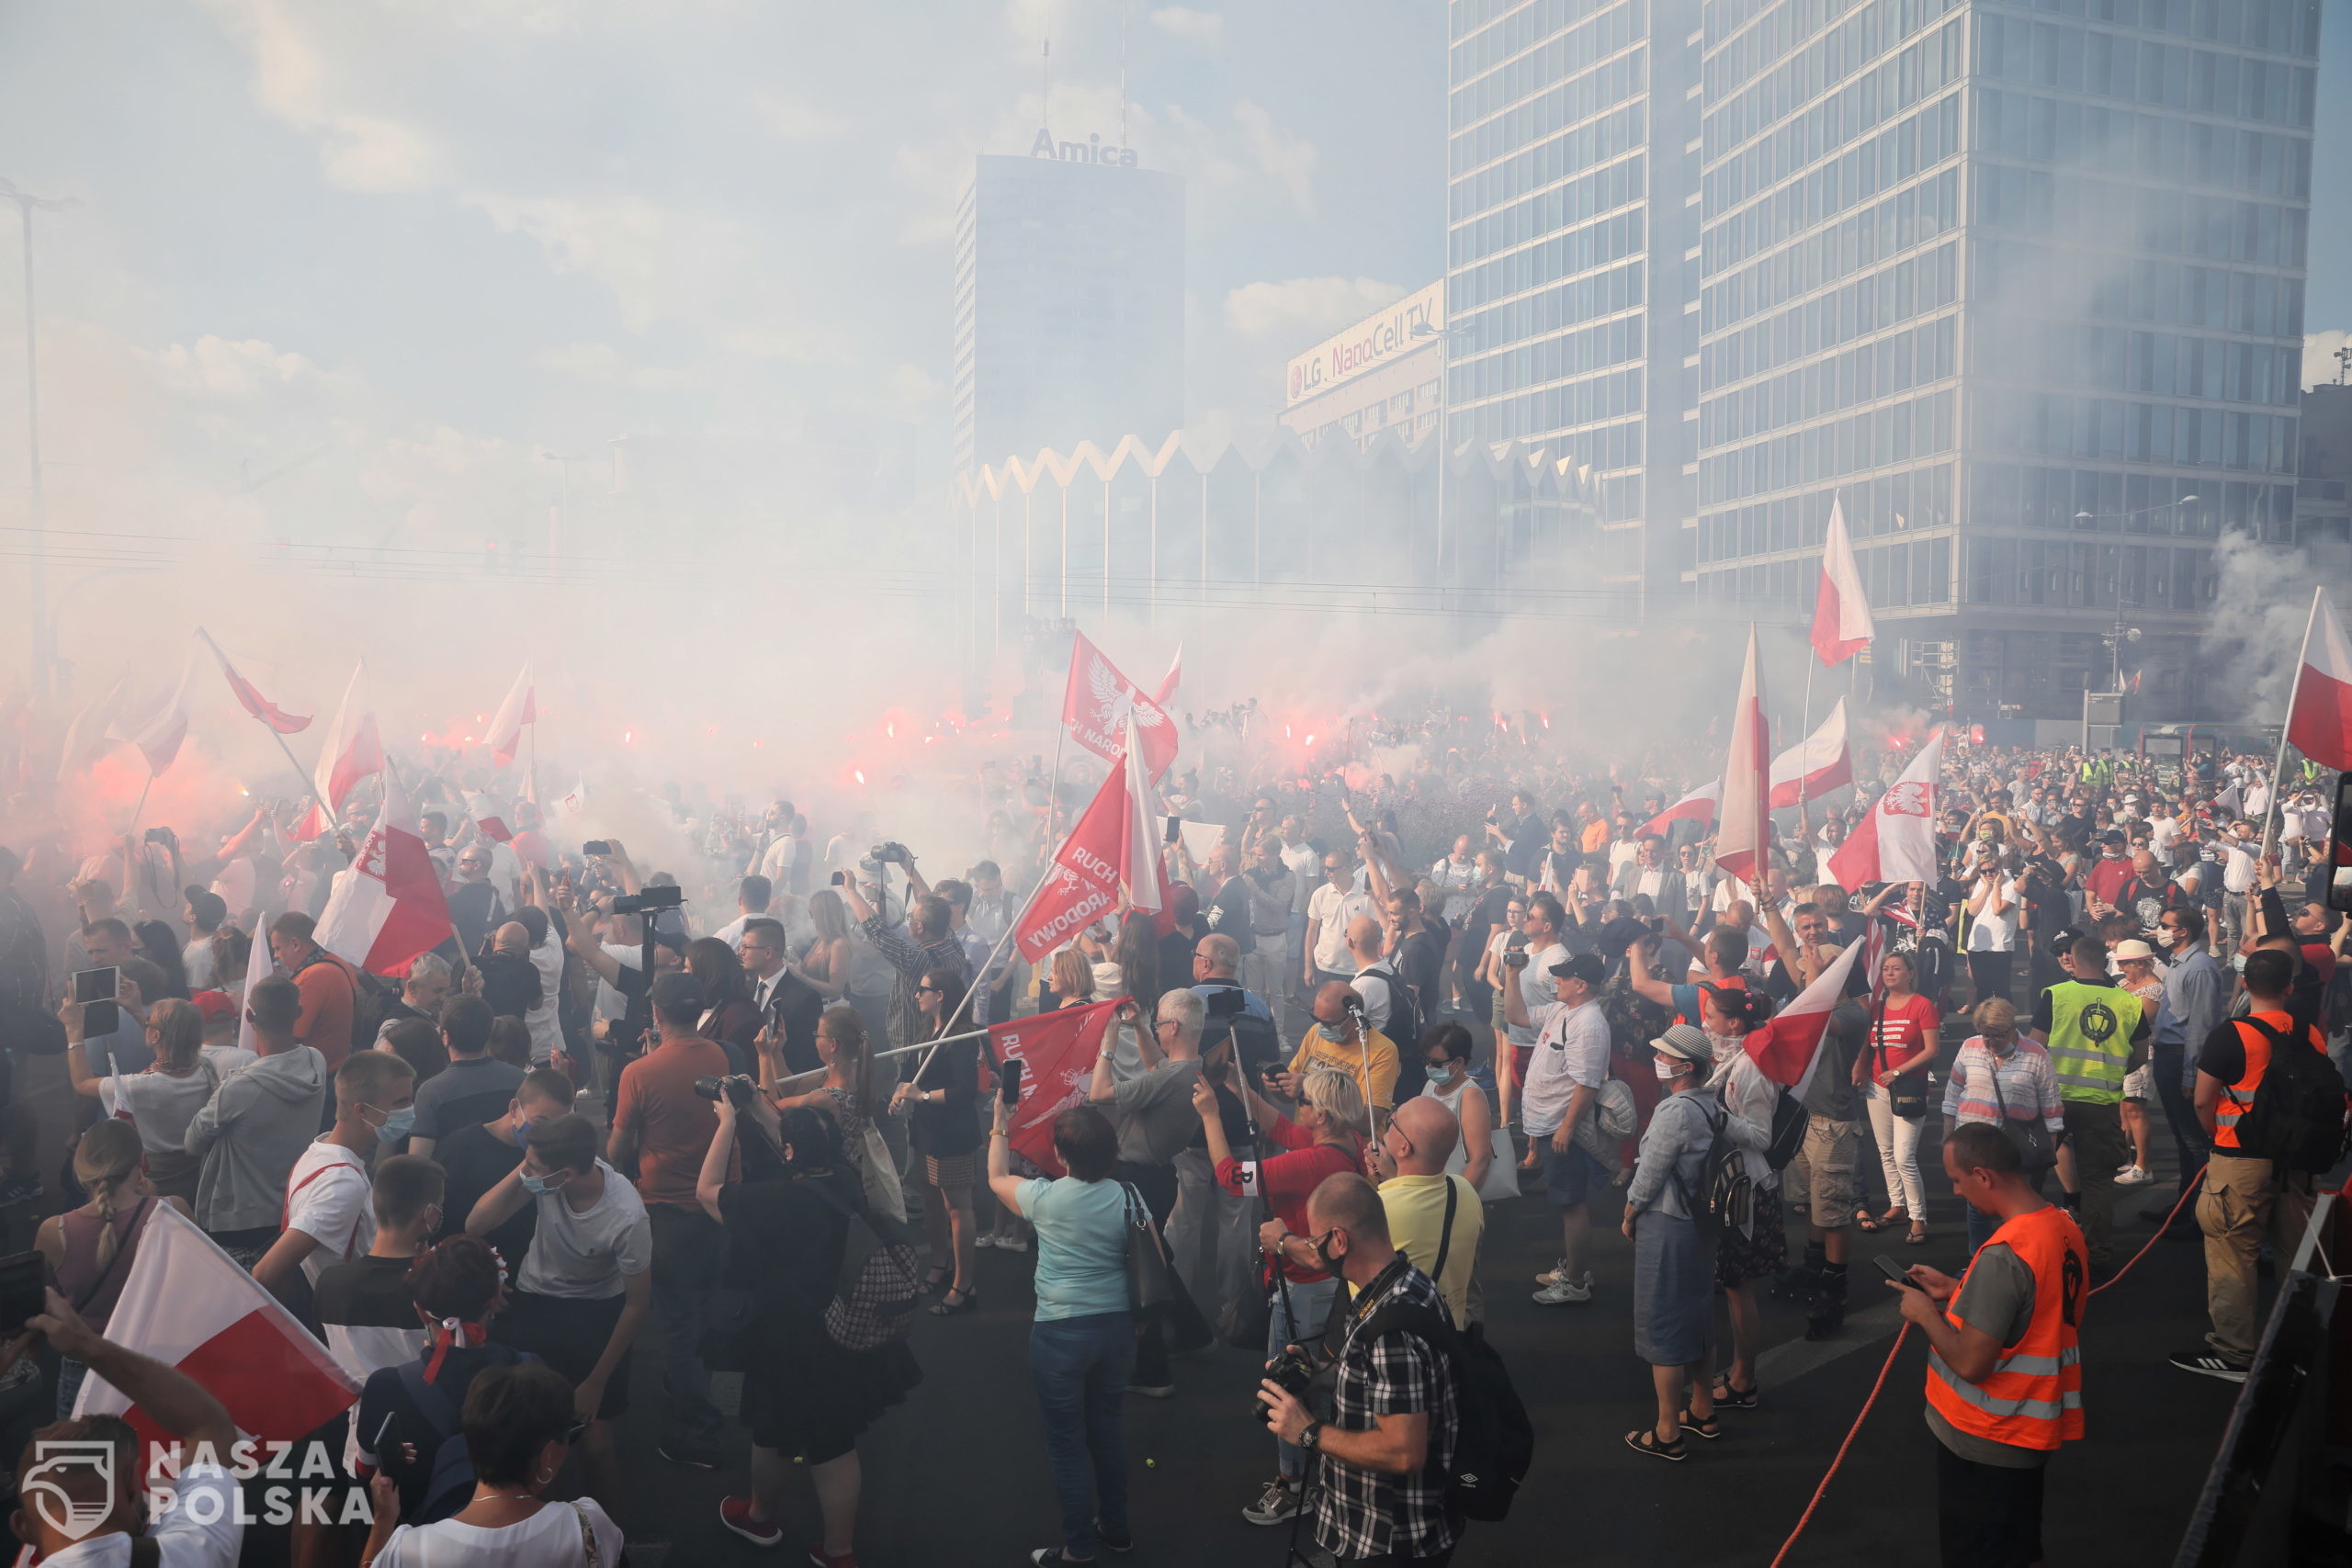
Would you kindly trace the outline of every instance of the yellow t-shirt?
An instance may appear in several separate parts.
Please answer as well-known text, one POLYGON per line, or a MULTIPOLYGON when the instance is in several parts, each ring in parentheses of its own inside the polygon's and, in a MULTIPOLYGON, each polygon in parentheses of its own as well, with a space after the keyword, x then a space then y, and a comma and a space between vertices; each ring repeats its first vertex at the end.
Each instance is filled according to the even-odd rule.
POLYGON ((1395 1087, 1399 1070, 1399 1058, 1395 1044, 1377 1030, 1366 1030, 1368 1055, 1356 1045, 1327 1042, 1317 1029, 1310 1027, 1288 1070, 1302 1077, 1314 1066, 1339 1069, 1361 1083, 1368 1068, 1374 1107, 1385 1111, 1393 1109, 1395 1087))
POLYGON ((1468 1294, 1483 1224, 1483 1207, 1475 1189, 1462 1176, 1399 1175, 1381 1184, 1379 1190, 1394 1246, 1416 1267, 1432 1274, 1457 1328, 1468 1322, 1468 1294), (1443 1237, 1447 1183, 1459 1188, 1450 1246, 1446 1246, 1443 1274, 1433 1275, 1443 1237))

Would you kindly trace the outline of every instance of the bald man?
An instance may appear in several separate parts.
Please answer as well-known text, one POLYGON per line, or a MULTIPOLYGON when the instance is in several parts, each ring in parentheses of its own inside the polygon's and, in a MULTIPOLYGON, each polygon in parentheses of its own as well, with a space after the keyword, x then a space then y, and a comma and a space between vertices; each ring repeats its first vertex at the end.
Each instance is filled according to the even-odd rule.
POLYGON ((1400 1061, 1394 1043, 1362 1021, 1363 1001, 1344 980, 1331 980, 1319 987, 1313 998, 1313 1023, 1285 1072, 1274 1075, 1272 1080, 1281 1094, 1295 1101, 1300 1079, 1313 1066, 1327 1066, 1346 1072, 1366 1089, 1368 1102, 1377 1119, 1393 1106, 1400 1061))
POLYGON ((1476 1292, 1475 1261, 1483 1231, 1483 1207, 1476 1190, 1464 1177, 1445 1174, 1461 1137, 1455 1115, 1434 1098, 1419 1097, 1400 1102, 1367 1159, 1368 1171, 1377 1182, 1395 1247, 1435 1280, 1457 1327, 1465 1327, 1481 1314, 1476 1292), (1453 1199, 1450 1227, 1447 1214, 1449 1189, 1453 1199))

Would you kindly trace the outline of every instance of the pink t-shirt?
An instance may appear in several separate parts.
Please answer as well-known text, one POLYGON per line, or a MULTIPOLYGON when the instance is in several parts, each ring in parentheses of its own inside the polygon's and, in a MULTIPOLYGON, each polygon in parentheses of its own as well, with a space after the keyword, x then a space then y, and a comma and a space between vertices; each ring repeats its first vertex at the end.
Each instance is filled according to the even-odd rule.
POLYGON ((1901 1002, 1887 1000, 1877 1010, 1873 1031, 1874 1067, 1880 1071, 1902 1058, 1908 1057, 1922 1046, 1926 1030, 1939 1026, 1939 1015, 1934 1004, 1925 997, 1916 994, 1901 1002))

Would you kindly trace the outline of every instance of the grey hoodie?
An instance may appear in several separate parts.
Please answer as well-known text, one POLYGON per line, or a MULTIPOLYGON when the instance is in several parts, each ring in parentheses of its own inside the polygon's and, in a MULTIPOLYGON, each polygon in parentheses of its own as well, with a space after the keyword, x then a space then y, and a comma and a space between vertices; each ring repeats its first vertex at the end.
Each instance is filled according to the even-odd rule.
POLYGON ((288 1184, 294 1165, 320 1131, 329 1076, 321 1052, 305 1044, 287 1053, 262 1057, 228 1077, 190 1121, 185 1138, 186 1152, 203 1159, 195 1208, 195 1220, 208 1232, 226 1232, 279 1226, 283 1221, 288 1184))

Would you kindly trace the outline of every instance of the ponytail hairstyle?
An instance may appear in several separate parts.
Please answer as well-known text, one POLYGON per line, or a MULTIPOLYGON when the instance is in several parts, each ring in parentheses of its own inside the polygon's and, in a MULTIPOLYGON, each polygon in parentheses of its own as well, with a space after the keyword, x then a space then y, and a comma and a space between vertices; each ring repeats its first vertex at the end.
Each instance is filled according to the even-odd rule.
POLYGON ((874 1094, 874 1063, 863 1017, 854 1006, 837 1005, 824 1010, 820 1021, 846 1060, 858 1113, 870 1119, 876 1113, 874 1094))
POLYGON ((1708 1003, 1721 1018, 1733 1025, 1738 1034, 1744 1035, 1762 1027, 1769 1018, 1771 1008, 1766 998, 1752 989, 1703 983, 1700 987, 1702 998, 1702 1012, 1708 1003))
POLYGON ((115 1259, 120 1242, 114 1226, 122 1189, 137 1179, 144 1168, 144 1149, 134 1124, 118 1118, 107 1118, 91 1125, 81 1135, 73 1160, 74 1175, 89 1192, 100 1222, 94 1265, 102 1274, 115 1259))
POLYGON ((149 1023, 158 1032, 154 1053, 160 1065, 175 1074, 193 1068, 198 1062, 204 1030, 204 1017, 192 1002, 169 997, 157 1002, 149 1011, 149 1023))

